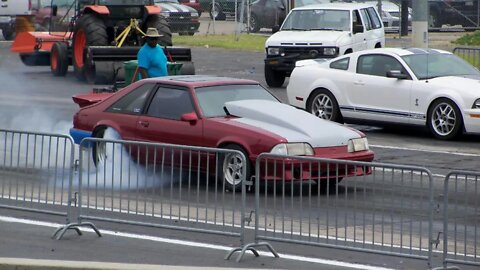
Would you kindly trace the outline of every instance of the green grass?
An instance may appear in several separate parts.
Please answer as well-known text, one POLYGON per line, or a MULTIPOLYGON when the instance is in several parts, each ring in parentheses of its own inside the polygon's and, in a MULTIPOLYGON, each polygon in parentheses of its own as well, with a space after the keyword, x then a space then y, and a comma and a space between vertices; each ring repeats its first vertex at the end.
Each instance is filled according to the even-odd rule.
POLYGON ((456 40, 452 41, 452 43, 460 45, 471 46, 480 46, 480 31, 476 31, 470 34, 466 34, 456 40))
POLYGON ((205 35, 183 36, 173 36, 173 44, 178 45, 196 47, 213 47, 229 49, 235 49, 248 51, 261 52, 265 51, 264 47, 267 36, 255 35, 241 34, 238 39, 238 41, 233 33, 232 35, 205 35))

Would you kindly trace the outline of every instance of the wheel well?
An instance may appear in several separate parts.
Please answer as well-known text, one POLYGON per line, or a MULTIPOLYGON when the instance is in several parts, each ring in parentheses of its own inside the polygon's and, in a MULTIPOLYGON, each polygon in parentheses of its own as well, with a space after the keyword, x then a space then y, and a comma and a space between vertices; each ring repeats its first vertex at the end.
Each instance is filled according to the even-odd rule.
POLYGON ((107 128, 109 128, 108 126, 104 125, 100 125, 95 127, 92 133, 92 137, 96 137, 97 135, 97 134, 102 136, 103 138, 104 133, 107 128))
POLYGON ((453 103, 460 112, 460 114, 462 121, 462 129, 465 129, 464 124, 463 125, 464 120, 462 112, 460 109, 460 108, 456 102, 449 98, 445 97, 439 97, 431 101, 428 107, 427 112, 427 121, 428 121, 430 116, 430 112, 434 103, 439 100, 447 100, 453 103))
POLYGON ((317 91, 323 90, 328 92, 333 96, 334 96, 332 92, 331 91, 327 89, 322 87, 323 88, 317 88, 312 91, 311 92, 308 98, 307 97, 306 106, 306 110, 309 105, 314 95, 317 91))
POLYGON ((375 48, 381 48, 381 46, 382 48, 381 43, 376 43, 375 46, 375 48))
POLYGON ((348 54, 353 52, 354 51, 350 48, 344 51, 346 52, 343 54, 348 54))

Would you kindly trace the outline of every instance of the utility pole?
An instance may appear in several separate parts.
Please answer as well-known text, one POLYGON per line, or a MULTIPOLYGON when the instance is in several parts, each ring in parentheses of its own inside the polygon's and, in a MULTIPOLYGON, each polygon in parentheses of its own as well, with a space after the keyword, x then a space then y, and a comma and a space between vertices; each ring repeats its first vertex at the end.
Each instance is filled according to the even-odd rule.
POLYGON ((382 14, 382 0, 378 0, 377 6, 378 10, 378 12, 380 15, 380 17, 384 16, 382 14))
POLYGON ((412 26, 412 46, 422 48, 428 48, 428 0, 414 0, 412 4, 413 11, 412 26))
POLYGON ((407 0, 401 0, 401 4, 400 8, 401 12, 400 11, 401 16, 400 35, 401 36, 406 36, 408 35, 409 19, 408 21, 409 13, 409 1, 407 0))

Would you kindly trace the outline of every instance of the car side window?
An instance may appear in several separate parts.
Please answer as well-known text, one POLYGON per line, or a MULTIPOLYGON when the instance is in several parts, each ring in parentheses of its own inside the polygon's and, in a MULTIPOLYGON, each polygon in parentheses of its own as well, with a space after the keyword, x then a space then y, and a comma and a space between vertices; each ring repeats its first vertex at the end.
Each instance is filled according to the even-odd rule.
POLYGON ((361 13, 365 23, 365 28, 367 31, 372 29, 371 20, 371 19, 367 10, 367 9, 363 8, 365 9, 361 9, 361 13))
POLYGON ((124 96, 119 100, 112 105, 106 110, 109 112, 121 113, 130 114, 140 114, 149 95, 152 89, 154 88, 155 84, 149 83, 145 83, 140 86, 124 96))
POLYGON ((352 22, 353 26, 358 25, 363 25, 362 22, 362 20, 360 14, 358 10, 354 10, 352 16, 352 22))
POLYGON ((371 24, 373 28, 374 29, 378 29, 382 27, 382 23, 377 13, 373 7, 371 7, 367 9, 369 16, 371 20, 371 24))
POLYGON ((349 57, 338 60, 334 61, 335 62, 330 63, 330 68, 342 70, 347 70, 349 66, 349 62, 350 58, 349 57))
POLYGON ((357 73, 361 74, 386 77, 387 72, 393 70, 399 70, 406 74, 405 70, 399 61, 390 56, 384 55, 375 54, 377 55, 363 55, 358 58, 357 69, 357 73))
POLYGON ((147 115, 149 116, 168 119, 180 120, 182 115, 186 113, 190 113, 195 111, 193 105, 190 95, 189 91, 186 89, 173 88, 165 87, 159 87, 153 98, 147 111, 147 115))

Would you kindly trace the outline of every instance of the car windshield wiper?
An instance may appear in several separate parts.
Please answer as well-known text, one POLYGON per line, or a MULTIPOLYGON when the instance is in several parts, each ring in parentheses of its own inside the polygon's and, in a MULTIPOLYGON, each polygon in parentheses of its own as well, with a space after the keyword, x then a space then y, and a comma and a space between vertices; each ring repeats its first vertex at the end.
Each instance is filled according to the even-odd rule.
POLYGON ((340 29, 328 28, 312 28, 308 30, 319 30, 334 31, 344 31, 340 29))
POLYGON ((282 30, 297 31, 307 31, 310 29, 298 28, 289 28, 287 29, 282 29, 282 30))

